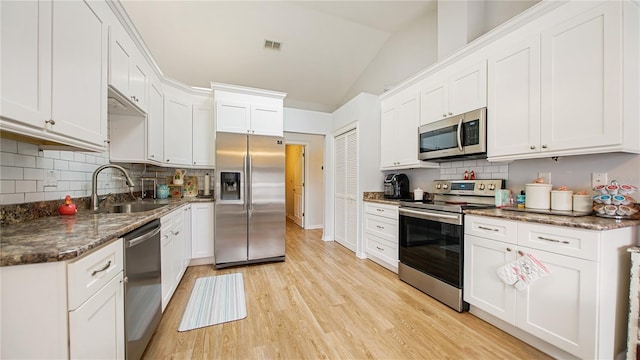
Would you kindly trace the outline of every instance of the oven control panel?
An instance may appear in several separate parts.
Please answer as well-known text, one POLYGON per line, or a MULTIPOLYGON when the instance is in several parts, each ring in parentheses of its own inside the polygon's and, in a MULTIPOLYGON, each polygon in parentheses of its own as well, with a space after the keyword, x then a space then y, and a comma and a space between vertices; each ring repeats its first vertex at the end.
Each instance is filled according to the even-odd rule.
POLYGON ((495 196, 495 190, 503 189, 505 185, 505 180, 495 179, 485 179, 481 180, 434 180, 432 192, 435 194, 470 195, 481 196, 495 196))

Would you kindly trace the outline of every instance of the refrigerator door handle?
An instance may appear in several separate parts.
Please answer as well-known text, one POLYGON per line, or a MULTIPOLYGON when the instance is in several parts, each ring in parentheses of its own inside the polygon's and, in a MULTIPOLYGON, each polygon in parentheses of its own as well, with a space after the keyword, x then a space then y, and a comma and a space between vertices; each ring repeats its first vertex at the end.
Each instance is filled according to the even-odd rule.
POLYGON ((248 175, 247 170, 248 166, 247 165, 247 156, 243 156, 243 169, 245 177, 244 179, 244 183, 242 186, 244 187, 244 191, 243 206, 243 210, 247 210, 247 199, 248 179, 248 175))
POLYGON ((248 156, 247 182, 245 182, 247 185, 247 200, 249 211, 253 211, 252 190, 252 180, 253 182, 252 175, 252 156, 248 156))

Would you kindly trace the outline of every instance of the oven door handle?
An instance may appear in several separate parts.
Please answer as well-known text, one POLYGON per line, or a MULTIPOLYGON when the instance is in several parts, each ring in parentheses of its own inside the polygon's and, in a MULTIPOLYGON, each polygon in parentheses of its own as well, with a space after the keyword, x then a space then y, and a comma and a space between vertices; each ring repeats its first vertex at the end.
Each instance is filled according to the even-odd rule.
POLYGON ((398 214, 403 215, 410 217, 423 219, 428 220, 441 221, 449 223, 453 223, 458 225, 462 225, 462 219, 461 214, 456 214, 454 215, 431 212, 419 211, 412 210, 400 208, 398 214))

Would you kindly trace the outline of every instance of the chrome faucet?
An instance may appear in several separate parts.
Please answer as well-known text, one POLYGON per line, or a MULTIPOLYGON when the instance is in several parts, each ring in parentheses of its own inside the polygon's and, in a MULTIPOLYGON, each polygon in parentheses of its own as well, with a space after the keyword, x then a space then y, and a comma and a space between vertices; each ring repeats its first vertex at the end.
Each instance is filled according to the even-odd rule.
POLYGON ((99 201, 97 193, 97 178, 99 173, 103 170, 107 168, 112 168, 120 170, 124 175, 126 179, 126 183, 131 192, 134 186, 134 183, 127 172, 122 166, 111 164, 106 164, 97 168, 94 172, 92 178, 91 208, 94 210, 98 210, 99 205, 99 201))

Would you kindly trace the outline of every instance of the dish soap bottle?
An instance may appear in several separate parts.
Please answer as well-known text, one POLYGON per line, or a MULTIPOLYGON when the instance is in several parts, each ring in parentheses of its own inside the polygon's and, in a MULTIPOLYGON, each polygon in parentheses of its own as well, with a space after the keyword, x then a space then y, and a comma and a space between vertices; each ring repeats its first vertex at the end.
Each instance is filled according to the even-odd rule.
POLYGON ((66 195, 64 202, 64 204, 58 207, 58 211, 60 215, 75 215, 77 212, 77 208, 75 204, 73 204, 70 195, 66 195))

